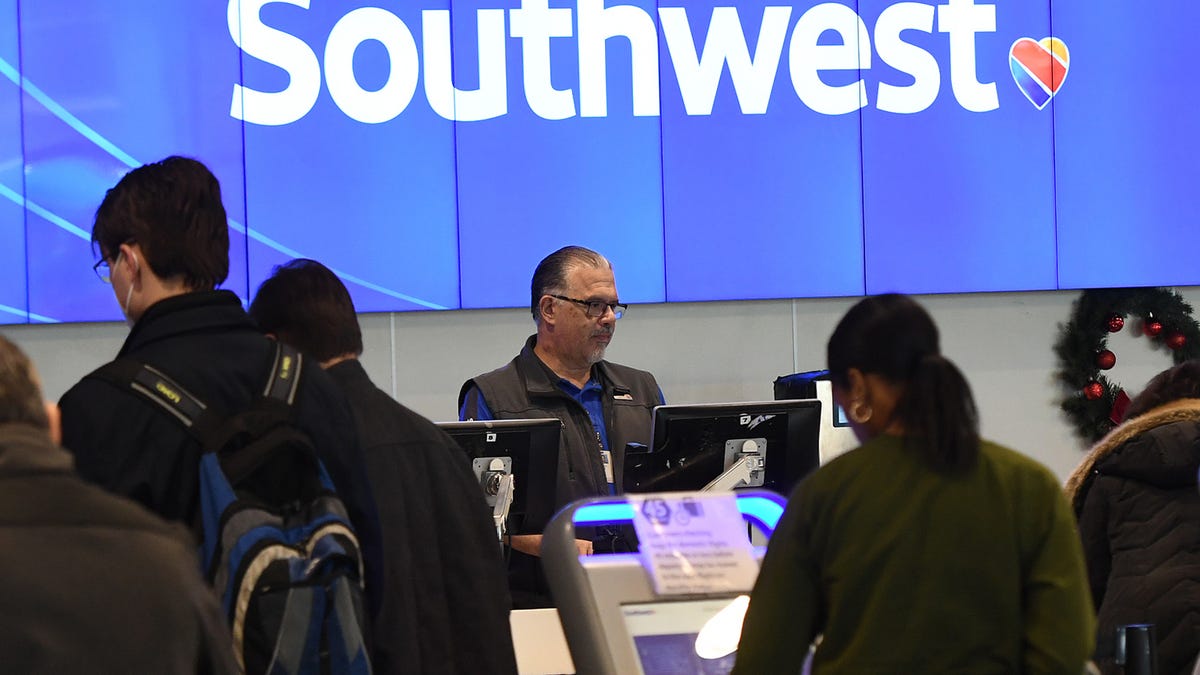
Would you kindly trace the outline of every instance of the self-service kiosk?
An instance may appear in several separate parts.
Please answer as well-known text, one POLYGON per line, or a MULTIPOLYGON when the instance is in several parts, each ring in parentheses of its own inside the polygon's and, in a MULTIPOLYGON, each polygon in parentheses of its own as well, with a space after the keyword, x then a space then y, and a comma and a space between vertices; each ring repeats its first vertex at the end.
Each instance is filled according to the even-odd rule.
POLYGON ((769 538, 782 514, 786 500, 768 491, 750 490, 733 493, 665 493, 589 499, 573 503, 556 515, 546 530, 542 548, 544 564, 576 671, 600 675, 678 675, 698 673, 722 675, 732 668, 749 595, 764 548, 751 546, 746 536, 746 522, 769 538), (633 525, 638 529, 639 553, 579 556, 574 542, 576 528, 633 525))
POLYGON ((789 399, 816 399, 821 402, 820 463, 823 464, 840 454, 857 447, 860 443, 850 426, 844 410, 833 401, 832 384, 827 370, 815 370, 778 377, 774 383, 774 396, 776 400, 789 399))

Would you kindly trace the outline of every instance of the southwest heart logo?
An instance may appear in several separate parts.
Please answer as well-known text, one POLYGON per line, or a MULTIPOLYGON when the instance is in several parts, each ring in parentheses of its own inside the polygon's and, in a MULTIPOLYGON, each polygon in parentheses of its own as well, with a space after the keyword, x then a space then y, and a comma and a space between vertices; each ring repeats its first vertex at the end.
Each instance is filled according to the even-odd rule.
POLYGON ((1069 52, 1066 45, 1056 37, 1044 37, 1039 42, 1025 36, 1015 41, 1010 49, 1010 67, 1016 84, 1029 101, 1039 110, 1043 109, 1061 87, 1069 69, 1069 52))

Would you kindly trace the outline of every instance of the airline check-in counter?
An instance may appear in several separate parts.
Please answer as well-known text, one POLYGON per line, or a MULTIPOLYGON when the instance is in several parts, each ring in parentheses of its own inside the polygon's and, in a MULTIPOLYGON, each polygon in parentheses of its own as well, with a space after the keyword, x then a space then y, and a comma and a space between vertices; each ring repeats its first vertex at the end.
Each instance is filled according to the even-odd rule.
MULTIPOLYGON (((750 544, 749 528, 769 537, 783 512, 785 499, 768 491, 745 491, 737 493, 663 493, 583 500, 566 507, 551 522, 544 535, 543 558, 571 659, 571 670, 540 670, 564 665, 536 661, 517 636, 518 659, 523 672, 569 672, 612 674, 726 673, 732 668, 748 599, 764 549, 750 544), (633 527, 639 540, 639 552, 579 556, 575 544, 577 527, 633 527)), ((527 619, 514 612, 514 630, 527 619)), ((542 648, 558 649, 544 639, 553 632, 543 634, 542 648)))

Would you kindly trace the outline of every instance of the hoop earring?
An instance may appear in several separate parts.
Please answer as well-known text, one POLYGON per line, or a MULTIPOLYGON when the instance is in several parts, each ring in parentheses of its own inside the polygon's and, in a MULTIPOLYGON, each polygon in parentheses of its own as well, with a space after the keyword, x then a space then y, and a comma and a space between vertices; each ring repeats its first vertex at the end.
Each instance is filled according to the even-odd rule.
POLYGON ((871 418, 873 414, 873 410, 871 406, 861 402, 856 402, 848 412, 850 419, 857 424, 861 425, 867 423, 871 418), (865 407, 865 413, 862 411, 865 407))

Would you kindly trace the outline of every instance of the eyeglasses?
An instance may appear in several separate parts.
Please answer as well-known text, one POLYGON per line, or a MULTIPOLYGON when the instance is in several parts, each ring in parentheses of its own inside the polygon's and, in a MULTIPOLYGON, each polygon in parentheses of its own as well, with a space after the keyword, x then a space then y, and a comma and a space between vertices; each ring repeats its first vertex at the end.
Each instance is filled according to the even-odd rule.
MULTIPOLYGON (((111 268, 107 259, 103 257, 94 264, 92 268, 101 281, 107 284, 111 284, 111 268)), ((113 260, 114 264, 121 259, 124 251, 119 251, 117 257, 113 260)))
POLYGON ((615 319, 620 319, 628 309, 627 304, 617 303, 610 303, 602 301, 594 301, 582 300, 565 296, 552 294, 548 294, 550 297, 570 302, 584 307, 586 316, 593 318, 598 318, 604 316, 606 310, 612 310, 615 319))

